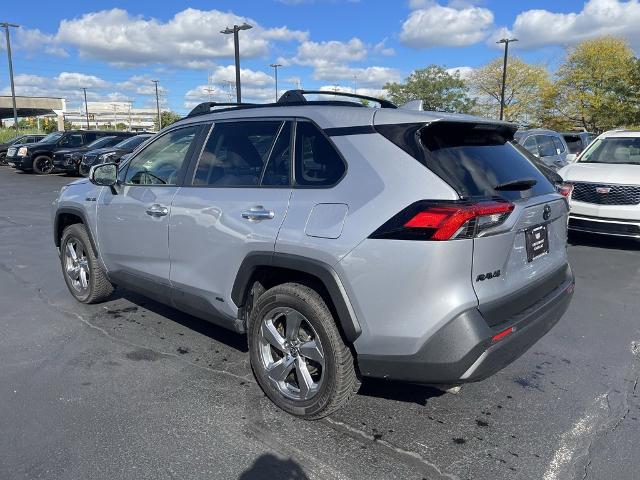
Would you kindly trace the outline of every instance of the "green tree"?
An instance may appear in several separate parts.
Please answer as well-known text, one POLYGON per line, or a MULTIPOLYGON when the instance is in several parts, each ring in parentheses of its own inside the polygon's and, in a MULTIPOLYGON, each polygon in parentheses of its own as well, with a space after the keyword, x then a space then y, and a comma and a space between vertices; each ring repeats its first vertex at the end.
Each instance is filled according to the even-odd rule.
POLYGON ((389 99, 396 104, 401 104, 413 100, 422 100, 424 110, 467 113, 474 107, 474 100, 468 96, 468 87, 457 71, 451 75, 443 67, 436 65, 431 65, 423 69, 416 70, 402 83, 388 83, 383 87, 387 92, 389 99))
MULTIPOLYGON (((174 123, 182 118, 180 115, 172 111, 162 111, 161 114, 162 128, 163 128, 174 123)), ((157 132, 159 129, 157 117, 154 121, 154 126, 157 132)))
POLYGON ((585 41, 569 50, 565 60, 558 69, 556 87, 558 91, 557 108, 568 120, 590 131, 598 133, 608 129, 627 125, 637 120, 640 72, 638 72, 638 61, 625 41, 614 37, 604 37, 585 41))
MULTIPOLYGON (((541 126, 545 111, 545 95, 549 95, 551 84, 548 71, 544 66, 527 63, 516 57, 510 57, 507 68, 507 79, 505 87, 505 97, 504 120, 532 126, 541 126)), ((499 118, 503 70, 503 60, 501 56, 473 72, 468 82, 473 93, 477 98, 477 104, 474 113, 491 118, 499 118)))

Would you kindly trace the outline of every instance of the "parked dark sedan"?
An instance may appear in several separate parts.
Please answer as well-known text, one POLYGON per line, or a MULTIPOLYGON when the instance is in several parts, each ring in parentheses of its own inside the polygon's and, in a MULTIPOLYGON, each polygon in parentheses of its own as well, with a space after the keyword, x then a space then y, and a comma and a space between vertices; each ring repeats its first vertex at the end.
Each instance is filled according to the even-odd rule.
POLYGON ((79 169, 83 154, 89 151, 100 148, 108 147, 112 147, 126 139, 130 138, 133 134, 126 132, 125 136, 122 131, 119 135, 107 136, 98 139, 86 145, 78 147, 60 150, 55 152, 53 161, 56 170, 61 170, 73 175, 79 174, 79 169))
POLYGON ((91 166, 109 162, 114 163, 118 163, 123 155, 133 152, 139 146, 144 142, 153 136, 153 134, 140 134, 122 141, 114 146, 95 149, 87 152, 82 155, 82 159, 79 168, 79 173, 84 176, 88 176, 91 166))
POLYGON ((17 147, 19 145, 27 145, 39 142, 41 140, 45 137, 45 134, 29 134, 25 135, 20 135, 4 143, 0 144, 0 165, 7 165, 6 158, 9 148, 13 147, 17 147))

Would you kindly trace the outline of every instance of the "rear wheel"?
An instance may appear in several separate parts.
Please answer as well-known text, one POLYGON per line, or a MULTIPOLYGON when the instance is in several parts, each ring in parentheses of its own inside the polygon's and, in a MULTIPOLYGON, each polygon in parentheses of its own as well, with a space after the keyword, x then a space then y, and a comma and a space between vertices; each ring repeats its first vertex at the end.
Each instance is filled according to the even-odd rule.
POLYGON ((330 311, 320 295, 314 290, 304 285, 293 283, 287 283, 272 288, 263 293, 252 310, 249 325, 249 345, 252 368, 259 384, 268 397, 280 408, 294 415, 309 419, 319 419, 342 407, 357 391, 360 385, 355 369, 353 357, 349 348, 343 341, 330 311))
POLYGON ((32 165, 33 167, 33 171, 38 174, 48 174, 52 172, 54 168, 53 160, 47 156, 43 155, 36 157, 33 161, 32 165))
POLYGON ((65 281, 71 294, 80 302, 89 304, 102 302, 108 298, 113 291, 113 287, 104 273, 98 261, 90 241, 86 228, 83 224, 73 224, 64 229, 61 241, 61 264, 65 281))

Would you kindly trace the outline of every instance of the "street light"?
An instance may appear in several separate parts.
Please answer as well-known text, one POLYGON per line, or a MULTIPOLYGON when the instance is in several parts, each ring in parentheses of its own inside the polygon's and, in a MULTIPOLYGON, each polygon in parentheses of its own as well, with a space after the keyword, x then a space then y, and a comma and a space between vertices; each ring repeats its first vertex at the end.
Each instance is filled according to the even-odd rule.
POLYGON ((91 129, 90 128, 89 119, 88 105, 87 100, 87 89, 88 88, 84 87, 82 89, 84 93, 85 113, 86 118, 86 122, 87 130, 91 129))
POLYGON ((11 51, 9 27, 18 28, 21 26, 15 24, 11 24, 6 22, 1 22, 0 26, 4 28, 5 30, 6 45, 8 58, 8 62, 12 100, 14 123, 14 127, 17 131, 18 127, 17 112, 15 90, 13 74, 12 55, 11 51))
POLYGON ((241 103, 241 95, 240 72, 239 43, 239 39, 238 32, 241 30, 247 30, 253 27, 245 22, 241 25, 235 25, 231 28, 227 27, 226 29, 221 31, 220 33, 225 34, 234 34, 235 65, 236 75, 236 89, 237 103, 241 103))
POLYGON ((506 84, 507 68, 508 48, 510 42, 516 42, 519 40, 516 38, 503 38, 496 42, 496 43, 505 45, 504 52, 503 71, 501 91, 500 112, 500 120, 503 120, 504 112, 504 108, 505 90, 506 84))
POLYGON ((158 126, 158 130, 159 132, 162 128, 162 122, 161 117, 159 100, 158 85, 158 80, 151 80, 155 85, 155 92, 156 100, 157 114, 158 126))
POLYGON ((274 64, 270 64, 270 67, 274 68, 275 80, 275 100, 277 103, 278 99, 278 68, 282 66, 281 64, 275 63, 274 64))

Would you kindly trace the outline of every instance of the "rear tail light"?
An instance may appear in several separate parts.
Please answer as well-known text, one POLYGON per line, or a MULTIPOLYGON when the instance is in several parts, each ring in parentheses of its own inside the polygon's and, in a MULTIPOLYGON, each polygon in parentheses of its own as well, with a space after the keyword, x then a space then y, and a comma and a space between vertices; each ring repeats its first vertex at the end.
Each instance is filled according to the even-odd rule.
POLYGON ((573 184, 569 183, 556 183, 556 188, 558 192, 559 193, 566 198, 569 198, 571 195, 574 187, 573 184))
POLYGON ((497 200, 474 203, 453 201, 435 203, 426 201, 416 202, 405 209, 388 221, 372 234, 369 238, 378 238, 412 240, 431 240, 440 241, 454 239, 471 238, 475 237, 483 231, 502 224, 514 209, 514 205, 506 201, 497 200))

